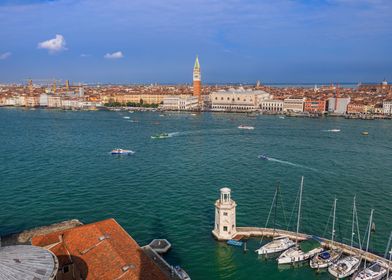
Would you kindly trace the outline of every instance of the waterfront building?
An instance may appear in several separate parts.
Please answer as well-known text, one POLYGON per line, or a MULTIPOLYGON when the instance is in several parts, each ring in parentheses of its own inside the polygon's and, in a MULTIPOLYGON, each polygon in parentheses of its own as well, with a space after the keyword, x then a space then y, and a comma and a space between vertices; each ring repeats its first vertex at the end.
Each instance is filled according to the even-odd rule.
POLYGON ((220 189, 220 197, 215 203, 215 219, 214 228, 212 232, 215 237, 219 240, 228 240, 233 238, 237 234, 236 227, 236 207, 237 205, 235 201, 231 199, 231 190, 225 186, 224 188, 220 189))
POLYGON ((195 110, 199 108, 199 100, 197 96, 187 95, 170 95, 164 97, 163 102, 161 108, 165 110, 195 110))
POLYGON ((26 96, 24 95, 19 95, 15 96, 15 106, 19 106, 23 107, 26 106, 26 96))
POLYGON ((214 111, 253 111, 257 109, 263 100, 271 99, 271 94, 261 90, 252 90, 250 89, 246 90, 242 87, 238 89, 232 88, 228 90, 221 90, 214 92, 210 94, 211 109, 214 111))
POLYGON ((57 280, 79 279, 120 279, 124 280, 149 279, 166 280, 170 278, 162 271, 158 265, 114 219, 109 219, 103 221, 75 227, 70 229, 62 230, 38 236, 32 237, 32 244, 41 247, 47 248, 57 256, 59 260, 59 268, 56 277, 57 280))
POLYGON ((347 109, 347 113, 350 114, 369 114, 374 112, 374 105, 370 105, 356 102, 352 102, 348 104, 347 109))
POLYGON ((60 108, 61 106, 61 97, 57 95, 48 95, 48 99, 47 102, 48 100, 47 107, 50 108, 60 108))
POLYGON ((26 107, 38 107, 39 105, 39 96, 27 96, 26 99, 26 104, 25 102, 26 107))
POLYGON ((40 94, 39 99, 39 106, 43 107, 47 107, 48 105, 48 94, 46 93, 42 93, 44 94, 40 94))
POLYGON ((318 113, 325 113, 327 109, 327 101, 325 100, 320 100, 306 99, 304 105, 304 110, 305 112, 318 113))
POLYGON ((197 97, 200 105, 201 103, 201 71, 199 61, 197 55, 195 62, 193 70, 193 95, 197 97))
POLYGON ((285 112, 303 112, 304 110, 304 108, 305 98, 301 98, 291 97, 292 98, 288 98, 284 99, 283 110, 285 112))
POLYGON ((328 112, 342 115, 347 113, 347 105, 351 102, 351 98, 349 97, 330 97, 332 98, 328 98, 328 112))
POLYGON ((384 100, 383 103, 383 114, 388 115, 392 115, 392 100, 384 100))
POLYGON ((259 106, 259 107, 262 111, 273 112, 283 112, 283 104, 284 104, 283 100, 278 100, 268 99, 266 100, 262 100, 259 106))
POLYGON ((160 104, 162 103, 165 96, 166 95, 160 94, 117 94, 115 95, 105 96, 104 95, 102 99, 103 103, 114 102, 118 102, 122 104, 131 103, 155 104, 160 104))

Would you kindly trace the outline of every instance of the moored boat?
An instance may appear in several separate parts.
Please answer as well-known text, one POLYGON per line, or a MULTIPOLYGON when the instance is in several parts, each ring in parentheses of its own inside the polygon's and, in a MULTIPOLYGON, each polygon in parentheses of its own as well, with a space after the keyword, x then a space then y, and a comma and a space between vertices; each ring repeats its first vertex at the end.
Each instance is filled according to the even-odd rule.
POLYGON ((353 280, 378 280, 382 279, 386 274, 387 276, 387 270, 386 268, 382 266, 380 262, 376 262, 371 265, 358 273, 355 276, 354 274, 353 280))
POLYGON ((328 272, 335 277, 335 278, 340 279, 348 277, 354 273, 358 268, 361 262, 361 261, 359 257, 351 256, 346 256, 330 266, 328 269, 328 272))
POLYGON ((265 255, 278 253, 286 250, 295 245, 295 242, 285 236, 281 236, 275 238, 270 242, 262 246, 258 249, 254 251, 260 255, 265 255))
POLYGON ((182 280, 191 280, 190 276, 188 275, 184 269, 183 269, 178 265, 174 267, 174 269, 178 277, 182 280))
POLYGON ((131 155, 135 153, 135 152, 131 150, 127 150, 116 148, 117 149, 113 149, 111 152, 112 155, 131 155))
POLYGON ((240 247, 244 244, 243 243, 242 241, 239 241, 231 239, 226 242, 228 245, 240 247))

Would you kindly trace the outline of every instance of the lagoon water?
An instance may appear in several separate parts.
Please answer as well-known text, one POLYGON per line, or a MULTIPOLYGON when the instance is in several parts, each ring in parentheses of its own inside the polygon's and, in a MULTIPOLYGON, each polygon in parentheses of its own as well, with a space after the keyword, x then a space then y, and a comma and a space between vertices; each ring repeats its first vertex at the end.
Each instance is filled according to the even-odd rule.
MULTIPOLYGON (((136 112, 73 112, 42 110, 29 110, 1 108, 0 113, 0 184, 1 191, 0 235, 74 218, 86 223, 113 217, 143 246, 155 238, 167 238, 172 244, 172 250, 165 257, 170 263, 182 265, 193 279, 333 279, 326 272, 316 273, 307 266, 299 268, 279 267, 273 259, 259 260, 253 250, 257 248, 259 240, 248 241, 248 252, 215 241, 211 235, 214 222, 214 202, 219 196, 219 189, 224 186, 232 188, 232 197, 237 203, 237 226, 264 226, 277 182, 280 182, 286 213, 289 217, 297 194, 301 175, 305 176, 302 224, 300 231, 330 237, 330 221, 327 225, 334 197, 338 197, 336 233, 338 240, 349 242, 351 226, 351 211, 353 196, 357 195, 362 238, 371 208, 375 208, 376 231, 371 240, 371 248, 383 254, 392 225, 392 121, 375 121, 347 120, 340 118, 307 119, 301 118, 280 118, 273 116, 248 117, 243 114, 217 114, 207 113, 194 116, 187 113, 168 113, 161 117, 160 113, 136 112), (113 157, 109 152, 116 147, 135 150, 134 156, 113 157), (154 140, 149 136, 161 132, 172 133, 170 139, 154 140), (256 126, 254 131, 243 131, 236 127, 241 124, 256 126), (266 161, 256 158, 260 154, 268 154, 274 160, 266 161), (369 136, 360 135, 363 130, 369 131, 369 136), (341 129, 331 133, 330 129, 341 129)), ((283 219, 279 219, 278 224, 285 228, 283 219)), ((292 221, 288 228, 295 229, 292 221)))

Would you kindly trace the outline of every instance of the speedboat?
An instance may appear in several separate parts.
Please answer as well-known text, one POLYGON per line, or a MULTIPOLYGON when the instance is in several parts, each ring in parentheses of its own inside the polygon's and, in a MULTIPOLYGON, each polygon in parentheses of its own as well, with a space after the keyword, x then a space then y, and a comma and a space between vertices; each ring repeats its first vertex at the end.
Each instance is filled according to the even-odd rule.
POLYGON ((366 136, 370 133, 368 131, 364 131, 363 130, 362 135, 366 136))
POLYGON ((353 280, 379 280, 383 278, 387 273, 387 269, 383 267, 380 263, 381 262, 376 262, 354 275, 353 280))
POLYGON ((151 136, 152 139, 163 139, 168 138, 171 136, 167 133, 162 133, 158 134, 151 136))
POLYGON ((309 260, 311 258, 322 251, 323 249, 319 247, 311 250, 307 252, 302 251, 302 249, 298 246, 294 247, 292 247, 287 250, 280 255, 277 260, 279 265, 280 264, 288 264, 297 263, 309 260))
POLYGON ((260 159, 265 160, 269 160, 269 157, 266 155, 261 154, 257 157, 260 159))
POLYGON ((265 255, 277 253, 284 251, 291 247, 295 246, 295 242, 290 239, 289 238, 284 236, 280 236, 275 238, 270 242, 262 246, 258 249, 254 251, 260 255, 265 255))
POLYGON ((252 126, 251 126, 242 125, 238 126, 238 130, 239 129, 254 130, 254 127, 252 126))
POLYGON ((330 266, 329 265, 328 271, 330 274, 339 279, 347 277, 353 274, 358 268, 361 262, 360 258, 353 256, 346 256, 330 266))
POLYGON ((135 152, 131 150, 117 149, 119 148, 112 150, 111 153, 113 155, 131 155, 135 153, 135 152))
POLYGON ((339 132, 342 130, 338 129, 330 129, 326 131, 333 132, 339 132))
POLYGON ((318 254, 313 257, 310 261, 310 267, 315 269, 326 268, 333 264, 335 261, 339 259, 342 253, 340 250, 336 250, 335 249, 331 250, 325 250, 318 254))
POLYGON ((130 119, 130 117, 126 116, 122 117, 125 119, 130 119))
POLYGON ((191 280, 191 279, 184 269, 183 269, 178 265, 174 267, 174 269, 178 277, 182 280, 191 280))

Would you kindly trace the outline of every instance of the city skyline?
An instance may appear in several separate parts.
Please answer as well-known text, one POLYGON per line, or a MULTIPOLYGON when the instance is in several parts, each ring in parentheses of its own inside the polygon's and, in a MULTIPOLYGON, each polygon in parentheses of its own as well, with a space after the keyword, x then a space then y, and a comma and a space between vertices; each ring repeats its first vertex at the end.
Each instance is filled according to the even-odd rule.
POLYGON ((158 1, 148 3, 120 1, 108 4, 103 1, 77 1, 73 0, 47 1, 0 1, 0 24, 7 27, 0 30, 0 36, 3 40, 0 46, 0 82, 21 82, 26 79, 61 78, 76 82, 99 83, 192 83, 192 73, 189 66, 198 54, 203 67, 203 83, 254 83, 259 80, 265 83, 319 83, 342 82, 380 82, 385 78, 392 81, 392 60, 387 52, 392 46, 392 19, 388 16, 392 10, 392 2, 384 0, 371 1, 367 0, 269 1, 191 1, 187 2, 172 0, 163 4, 158 1))

